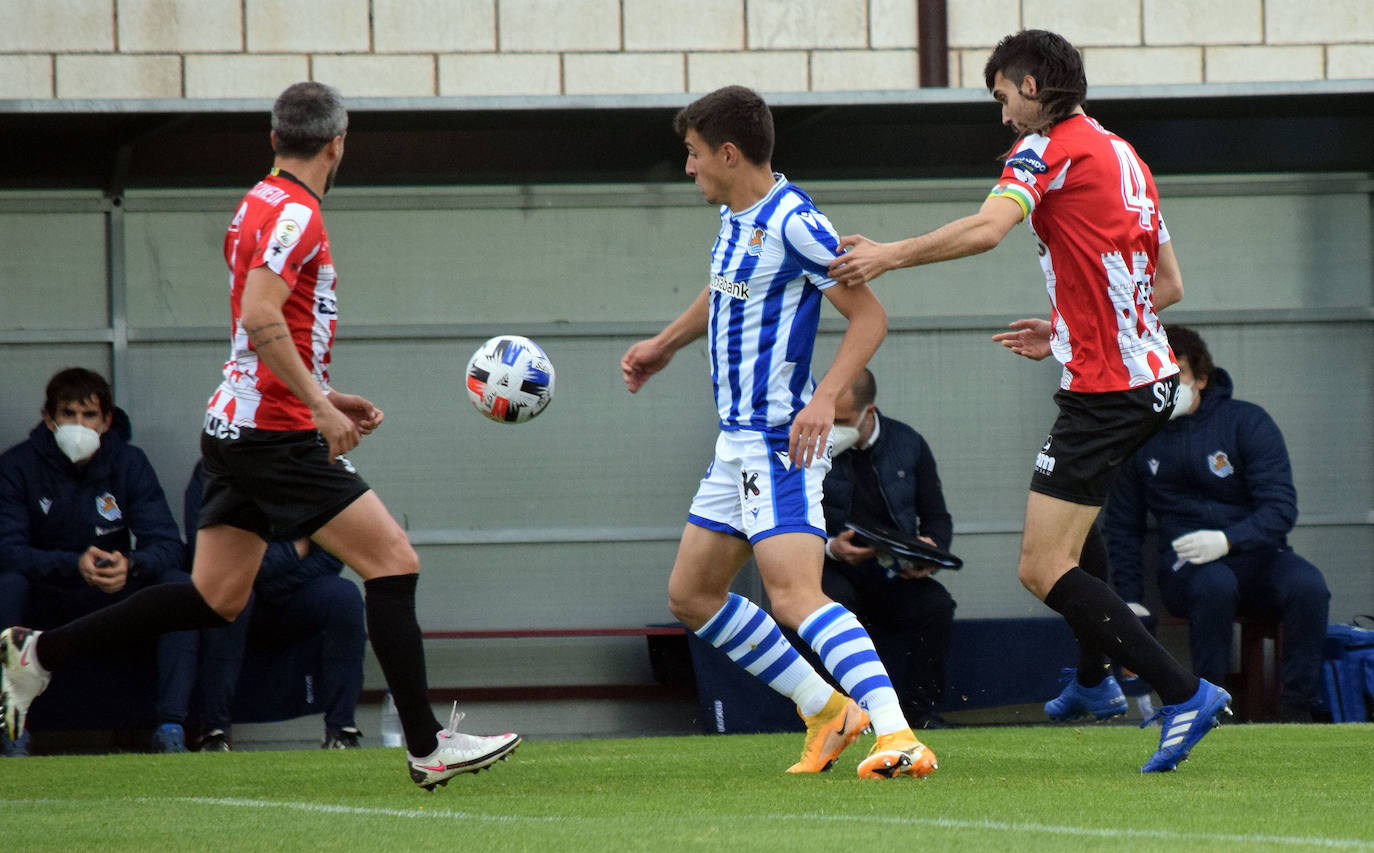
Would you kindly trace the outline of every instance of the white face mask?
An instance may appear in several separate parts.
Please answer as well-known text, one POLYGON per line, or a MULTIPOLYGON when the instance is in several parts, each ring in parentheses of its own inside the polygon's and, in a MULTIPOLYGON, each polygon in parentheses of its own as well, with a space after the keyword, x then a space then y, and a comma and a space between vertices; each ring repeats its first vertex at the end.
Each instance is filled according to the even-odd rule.
POLYGON ((834 425, 832 429, 832 444, 831 453, 832 457, 844 452, 857 444, 860 438, 860 432, 858 426, 834 425))
POLYGON ((57 426, 55 432, 55 440, 60 450, 74 463, 80 463, 92 457, 99 448, 101 438, 99 432, 79 424, 63 424, 57 426))
POLYGON ((1170 416, 1170 421, 1189 414, 1194 402, 1197 398, 1197 393, 1192 384, 1179 384, 1178 391, 1176 397, 1175 406, 1170 416))

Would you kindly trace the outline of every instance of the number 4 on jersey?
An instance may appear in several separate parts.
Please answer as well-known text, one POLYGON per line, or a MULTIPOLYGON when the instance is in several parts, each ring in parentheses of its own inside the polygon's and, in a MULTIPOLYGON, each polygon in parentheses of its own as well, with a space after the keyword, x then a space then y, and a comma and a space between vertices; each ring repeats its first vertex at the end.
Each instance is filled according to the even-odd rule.
POLYGON ((1112 139, 1111 143, 1119 162, 1121 174, 1121 189, 1123 201, 1126 209, 1138 213, 1140 227, 1145 230, 1153 230, 1152 220, 1156 211, 1155 203, 1148 197, 1146 180, 1139 161, 1129 144, 1120 139, 1112 139))

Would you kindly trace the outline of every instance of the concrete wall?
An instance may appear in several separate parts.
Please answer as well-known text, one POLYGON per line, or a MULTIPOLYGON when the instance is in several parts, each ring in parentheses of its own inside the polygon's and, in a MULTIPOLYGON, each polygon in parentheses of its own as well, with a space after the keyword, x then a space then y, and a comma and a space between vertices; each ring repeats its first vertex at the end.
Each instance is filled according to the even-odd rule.
MULTIPOLYGON (((0 0, 0 99, 212 98, 273 96, 292 81, 309 78, 334 83, 349 97, 629 94, 703 92, 727 83, 744 83, 766 92, 909 89, 917 85, 917 0, 291 0, 0 0)), ((1093 85, 1324 80, 1374 77, 1374 4, 1361 0, 948 0, 947 42, 950 87, 980 88, 987 51, 1004 34, 1025 27, 1059 30, 1082 49, 1093 85)))
MULTIPOLYGON (((704 352, 695 344, 633 398, 622 387, 616 362, 630 342, 653 333, 696 296, 702 253, 715 229, 715 214, 686 182, 669 186, 337 189, 329 195, 329 226, 341 280, 341 332, 333 370, 337 386, 368 395, 389 414, 386 425, 351 456, 422 550, 427 577, 421 620, 431 628, 642 624, 667 620, 663 588, 690 495, 710 453, 714 424, 704 352), (482 339, 511 330, 538 339, 558 368, 558 395, 547 414, 519 428, 495 425, 471 412, 461 386, 461 366, 482 339)), ((1294 540, 1328 575, 1337 619, 1374 609, 1374 375, 1374 261, 1374 181, 1362 176, 1161 177, 1161 193, 1188 283, 1188 299, 1171 316, 1199 327, 1237 382, 1237 395, 1266 406, 1284 431, 1292 454, 1302 516, 1294 540)), ((43 384, 57 366, 80 363, 107 372, 122 357, 118 398, 134 417, 135 441, 149 451, 179 514, 181 489, 194 461, 199 421, 227 348, 219 242, 239 190, 172 191, 130 191, 113 211, 94 193, 0 195, 0 386, 0 436, 17 441, 36 420, 43 384), (117 268, 107 284, 106 216, 117 218, 117 268), (111 316, 122 330, 112 350, 111 316)), ((1030 459, 1054 415, 1055 365, 1014 359, 987 339, 1013 317, 1044 314, 1044 284, 1020 229, 990 254, 923 270, 894 272, 878 283, 893 329, 874 361, 884 409, 921 429, 935 449, 967 571, 946 576, 963 616, 1030 616, 1044 611, 1013 578, 1030 459)), ((845 230, 876 234, 919 233, 977 206, 987 181, 807 183, 817 201, 845 230)), ((828 311, 816 358, 822 371, 838 341, 839 317, 828 311)))

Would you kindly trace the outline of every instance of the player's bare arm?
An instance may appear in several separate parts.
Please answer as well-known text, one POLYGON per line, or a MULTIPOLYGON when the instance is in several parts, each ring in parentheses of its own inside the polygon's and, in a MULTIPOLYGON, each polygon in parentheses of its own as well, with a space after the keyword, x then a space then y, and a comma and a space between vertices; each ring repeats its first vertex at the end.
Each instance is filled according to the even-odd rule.
POLYGON ((861 286, 853 288, 831 287, 824 291, 827 298, 847 321, 848 325, 830 368, 818 384, 811 400, 794 420, 789 433, 789 455, 793 463, 808 468, 816 456, 824 452, 827 438, 834 424, 835 402, 841 392, 850 385, 880 345, 887 332, 887 316, 885 310, 869 287, 861 286))
POLYGON ((329 444, 331 460, 357 446, 362 433, 358 424, 331 402, 301 358, 288 332, 282 308, 290 294, 290 287, 285 280, 265 267, 256 267, 247 274, 241 302, 241 319, 252 346, 261 360, 290 390, 310 408, 317 429, 329 444))
POLYGON ((1003 197, 988 197, 977 213, 958 219, 926 234, 891 243, 879 243, 859 235, 845 236, 840 241, 841 254, 830 264, 829 275, 838 282, 850 286, 867 283, 889 270, 916 266, 964 257, 988 251, 995 247, 1023 217, 1023 211, 1016 201, 1003 197))
POLYGON ((705 334, 708 326, 709 310, 709 289, 704 289, 695 301, 675 320, 655 337, 637 342, 629 348, 620 363, 623 379, 631 393, 637 392, 652 376, 663 368, 680 348, 705 334))
POLYGON ((1156 312, 1181 301, 1184 294, 1180 268, 1171 242, 1160 243, 1152 287, 1152 303, 1156 312))

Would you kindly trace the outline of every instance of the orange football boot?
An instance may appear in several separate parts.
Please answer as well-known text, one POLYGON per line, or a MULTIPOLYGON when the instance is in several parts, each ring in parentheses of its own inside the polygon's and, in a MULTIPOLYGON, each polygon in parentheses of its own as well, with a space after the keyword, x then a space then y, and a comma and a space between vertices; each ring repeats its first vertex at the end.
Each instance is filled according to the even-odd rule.
POLYGON ((859 705, 839 691, 835 691, 820 712, 809 717, 803 716, 807 731, 802 758, 788 769, 788 773, 817 773, 829 770, 842 751, 856 741, 869 724, 868 715, 859 705))
POLYGON ((858 777, 863 778, 893 778, 903 775, 925 778, 938 768, 936 756, 914 736, 910 728, 904 730, 880 736, 867 757, 858 766, 858 777))

